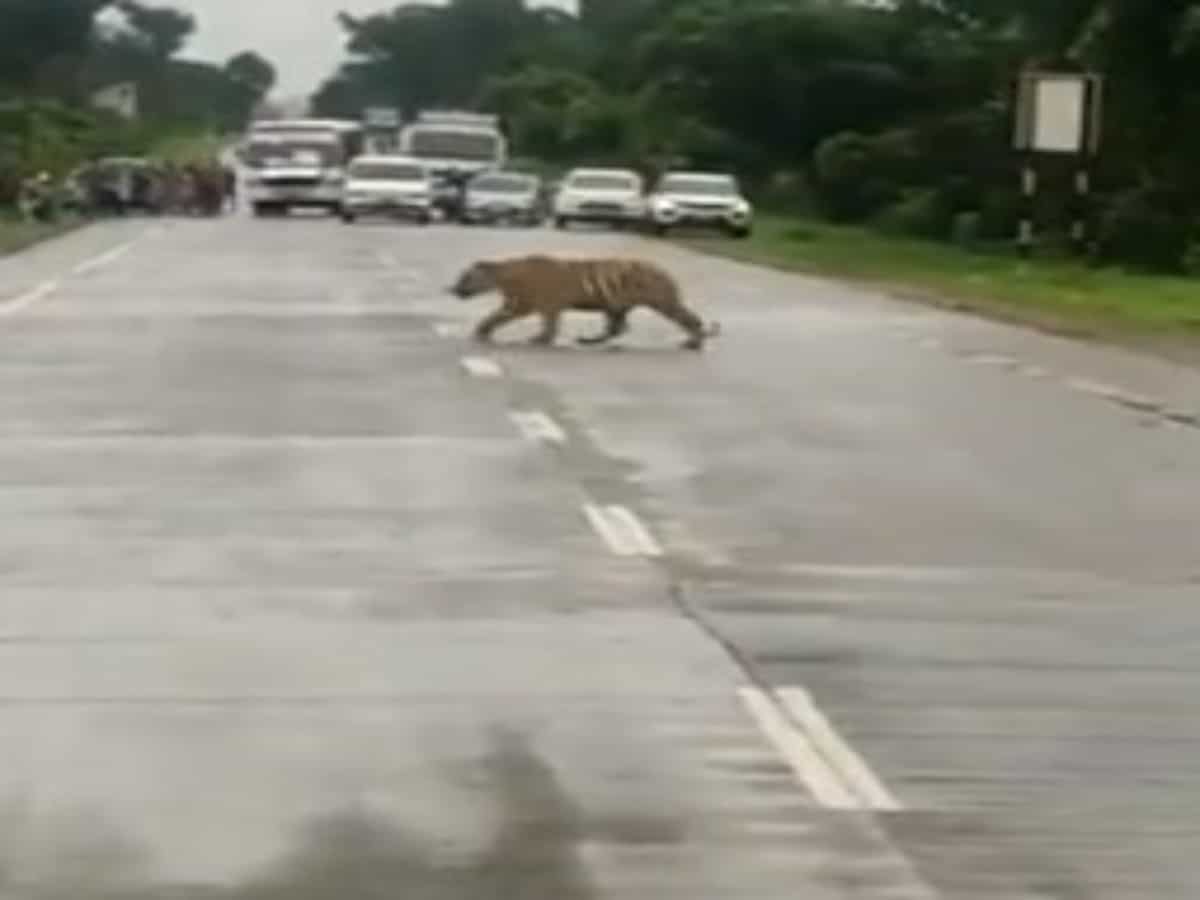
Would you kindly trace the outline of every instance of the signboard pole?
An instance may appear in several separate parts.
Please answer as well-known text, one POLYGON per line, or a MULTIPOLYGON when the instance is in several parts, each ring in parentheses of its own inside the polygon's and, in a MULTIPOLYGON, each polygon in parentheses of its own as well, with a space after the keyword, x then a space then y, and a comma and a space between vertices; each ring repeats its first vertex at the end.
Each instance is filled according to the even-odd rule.
POLYGON ((1025 157, 1021 172, 1021 198, 1022 215, 1019 223, 1018 244, 1018 251, 1021 257, 1026 259, 1032 256, 1036 240, 1036 232, 1035 221, 1037 201, 1037 194, 1039 179, 1032 155, 1025 157))
POLYGON ((1018 82, 1015 122, 1014 147, 1022 153, 1021 174, 1021 196, 1022 212, 1018 227, 1017 244, 1019 254, 1026 258, 1032 255, 1036 242, 1036 214, 1039 185, 1038 160, 1045 155, 1074 159, 1069 233, 1072 247, 1076 252, 1085 253, 1088 247, 1092 175, 1089 162, 1099 153, 1102 80, 1097 75, 1075 71, 1039 71, 1030 69, 1022 73, 1018 82))

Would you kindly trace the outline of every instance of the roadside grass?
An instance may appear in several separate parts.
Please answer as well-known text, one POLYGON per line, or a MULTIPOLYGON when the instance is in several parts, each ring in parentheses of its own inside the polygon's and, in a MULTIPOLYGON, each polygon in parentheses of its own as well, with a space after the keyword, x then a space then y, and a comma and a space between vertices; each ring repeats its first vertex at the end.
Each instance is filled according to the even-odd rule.
POLYGON ((836 226, 816 221, 765 216, 757 222, 755 236, 745 241, 700 237, 684 241, 694 249, 756 264, 873 284, 906 298, 1081 337, 1114 338, 1165 338, 1183 342, 1200 351, 1200 280, 1134 273, 1064 261, 1021 261, 1013 253, 973 252, 949 245, 897 238, 860 228, 836 226))
POLYGON ((0 211, 0 257, 17 253, 45 240, 64 234, 79 226, 80 222, 65 219, 55 224, 28 223, 8 216, 0 211))

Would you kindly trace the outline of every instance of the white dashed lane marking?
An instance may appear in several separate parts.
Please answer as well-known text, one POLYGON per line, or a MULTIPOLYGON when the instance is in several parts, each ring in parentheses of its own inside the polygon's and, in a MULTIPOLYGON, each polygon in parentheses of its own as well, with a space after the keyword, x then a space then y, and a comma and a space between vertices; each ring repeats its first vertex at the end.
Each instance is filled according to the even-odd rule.
POLYGON ((740 691, 741 700, 763 733, 791 768, 799 780, 822 805, 834 809, 879 812, 897 812, 904 808, 857 752, 842 738, 805 689, 798 687, 777 688, 774 697, 759 688, 747 687, 740 691))
POLYGON ((49 296, 59 289, 60 283, 56 280, 49 280, 39 285, 33 289, 12 299, 0 305, 0 315, 10 315, 25 309, 49 296))
POLYGON ((802 687, 781 687, 776 691, 783 706, 808 736, 813 744, 839 775, 842 780, 863 803, 864 808, 884 812, 896 812, 903 809, 902 805, 849 743, 844 740, 817 705, 809 692, 802 687))
POLYGON ((137 241, 130 241, 100 255, 80 263, 72 270, 74 275, 81 275, 90 273, 115 263, 130 252, 137 241))
POLYGON ((588 504, 583 507, 585 515, 592 527, 615 555, 626 557, 638 557, 657 558, 663 555, 662 548, 636 514, 624 507, 615 505, 605 506, 588 504))
POLYGON ((466 357, 461 360, 462 368, 471 376, 484 379, 496 379, 502 377, 503 371, 500 365, 493 360, 483 357, 466 357))
POLYGON ((524 436, 529 440, 535 442, 543 442, 561 445, 566 443, 568 438, 566 432, 555 420, 545 413, 540 411, 515 411, 510 414, 511 419, 524 436))
POLYGON ((861 810, 862 802, 841 779, 831 766, 816 749, 808 738, 765 691, 751 686, 739 690, 739 697, 754 721, 766 738, 792 770, 800 784, 824 807, 839 810, 861 810))

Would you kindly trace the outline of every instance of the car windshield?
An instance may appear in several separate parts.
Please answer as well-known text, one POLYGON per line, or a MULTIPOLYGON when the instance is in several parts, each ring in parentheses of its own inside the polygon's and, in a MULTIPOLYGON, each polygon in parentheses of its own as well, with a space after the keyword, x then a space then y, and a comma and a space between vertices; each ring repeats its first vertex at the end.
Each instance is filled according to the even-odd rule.
POLYGON ((273 139, 252 141, 247 148, 246 161, 249 166, 259 168, 269 165, 325 166, 335 166, 341 161, 341 150, 339 145, 334 141, 306 139, 301 138, 284 140, 273 139))
POLYGON ((660 183, 658 191, 662 193, 683 194, 722 197, 732 197, 737 196, 739 192, 735 179, 720 177, 668 176, 660 183))
POLYGON ((486 132, 466 131, 459 129, 437 129, 425 128, 413 131, 408 150, 413 156, 426 159, 458 159, 476 162, 488 162, 498 159, 501 140, 494 134, 486 132))
POLYGON ((471 188, 475 190, 494 193, 517 194, 528 193, 536 188, 536 180, 529 176, 515 175, 490 175, 476 179, 471 184, 471 188))
POLYGON ((591 174, 574 176, 569 182, 569 187, 573 189, 586 190, 615 191, 636 191, 639 187, 636 177, 617 173, 613 174, 591 174))
POLYGON ((410 164, 383 162, 360 162, 351 167, 350 176, 356 180, 399 181, 421 181, 425 179, 426 175, 422 167, 410 164))

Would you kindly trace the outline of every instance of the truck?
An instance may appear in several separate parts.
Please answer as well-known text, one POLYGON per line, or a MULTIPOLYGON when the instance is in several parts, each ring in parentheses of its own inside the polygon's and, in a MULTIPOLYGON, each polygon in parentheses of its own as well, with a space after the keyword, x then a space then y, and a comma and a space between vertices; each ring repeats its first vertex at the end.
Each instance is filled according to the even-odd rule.
POLYGON ((240 160, 249 171, 246 180, 246 194, 255 215, 286 214, 296 208, 314 208, 337 214, 341 210, 346 166, 364 150, 364 129, 359 123, 340 120, 303 119, 259 121, 253 124, 239 154, 240 160))
POLYGON ((494 115, 448 110, 431 110, 422 112, 402 129, 400 137, 400 150, 404 155, 422 161, 429 169, 435 180, 435 206, 447 217, 456 218, 460 212, 465 185, 474 176, 483 171, 503 168, 507 164, 509 148, 498 117, 494 115))

